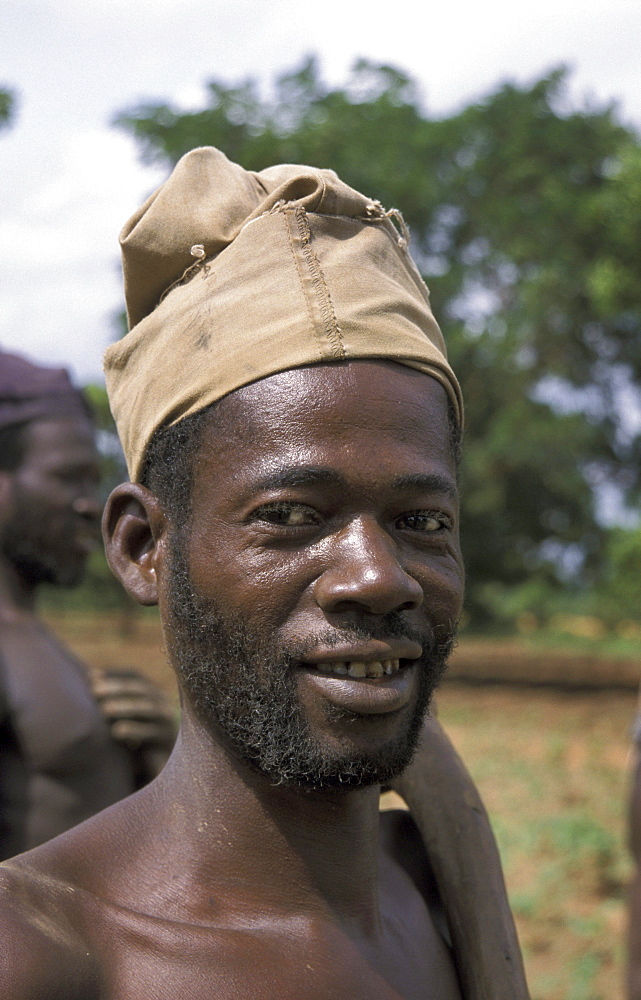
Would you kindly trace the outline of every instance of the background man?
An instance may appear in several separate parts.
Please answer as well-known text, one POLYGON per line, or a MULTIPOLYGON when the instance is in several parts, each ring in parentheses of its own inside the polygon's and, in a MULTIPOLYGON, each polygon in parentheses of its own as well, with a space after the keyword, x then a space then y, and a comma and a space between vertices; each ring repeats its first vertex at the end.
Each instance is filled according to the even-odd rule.
POLYGON ((99 691, 91 690, 88 671, 48 630, 35 613, 36 594, 43 583, 70 587, 80 582, 88 555, 97 542, 100 508, 97 494, 99 468, 91 416, 82 394, 72 386, 66 372, 34 365, 20 357, 0 352, 0 857, 5 858, 44 842, 135 790, 157 773, 145 751, 159 746, 167 756, 174 739, 171 711, 160 694, 144 678, 111 676, 98 679, 99 691))
POLYGON ((249 174, 211 148, 190 153, 122 233, 130 333, 107 354, 108 389, 133 481, 113 491, 103 521, 110 563, 130 594, 143 604, 159 604, 168 650, 182 689, 182 723, 174 754, 156 782, 55 841, 3 866, 0 927, 6 956, 0 988, 12 996, 136 998, 310 998, 520 1000, 528 995, 499 872, 481 899, 470 856, 477 851, 496 875, 496 857, 482 809, 448 744, 425 715, 450 650, 462 602, 463 572, 459 548, 456 465, 461 416, 461 396, 422 282, 407 251, 407 232, 397 230, 381 206, 347 187, 331 172, 289 165, 249 174), (395 780, 414 810, 432 865, 407 812, 378 813, 380 785, 395 780), (473 813, 477 837, 460 848, 457 835, 468 829, 473 813))

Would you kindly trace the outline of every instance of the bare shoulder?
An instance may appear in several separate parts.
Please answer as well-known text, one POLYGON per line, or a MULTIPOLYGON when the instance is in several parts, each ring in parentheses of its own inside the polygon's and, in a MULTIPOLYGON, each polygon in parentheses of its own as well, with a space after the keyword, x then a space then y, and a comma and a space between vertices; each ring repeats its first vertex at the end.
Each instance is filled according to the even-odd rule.
POLYGON ((97 970, 82 935, 71 917, 70 898, 75 893, 72 887, 17 859, 0 865, 0 938, 2 942, 3 960, 0 964, 0 996, 20 1000, 94 1000, 99 993, 97 970))
MULTIPOLYGON (((60 646, 56 643, 51 634, 43 624, 30 615, 22 614, 5 614, 0 614, 0 664, 5 683, 13 684, 24 670, 31 671, 43 668, 43 660, 46 665, 51 660, 53 651, 59 655, 60 646)), ((71 654, 67 655, 71 660, 71 654)))

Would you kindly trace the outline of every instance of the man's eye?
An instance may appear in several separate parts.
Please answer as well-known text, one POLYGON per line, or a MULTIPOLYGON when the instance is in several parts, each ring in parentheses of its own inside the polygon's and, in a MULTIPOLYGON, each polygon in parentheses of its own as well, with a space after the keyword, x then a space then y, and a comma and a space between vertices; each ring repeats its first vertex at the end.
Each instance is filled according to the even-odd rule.
POLYGON ((397 520, 397 527, 402 530, 407 530, 428 533, 435 533, 444 529, 450 528, 452 525, 451 519, 444 513, 435 511, 418 511, 406 514, 397 520))
POLYGON ((316 511, 304 505, 285 503, 278 503, 263 506, 254 512, 253 519, 284 527, 297 527, 319 524, 319 517, 316 511))

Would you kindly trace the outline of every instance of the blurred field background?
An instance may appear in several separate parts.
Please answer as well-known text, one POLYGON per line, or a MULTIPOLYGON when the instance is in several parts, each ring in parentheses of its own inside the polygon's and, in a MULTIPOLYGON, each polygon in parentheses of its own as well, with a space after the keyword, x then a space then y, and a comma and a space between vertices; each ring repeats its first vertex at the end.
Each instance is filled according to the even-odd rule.
MULTIPOLYGON (((557 636, 463 639, 453 658, 450 677, 438 694, 438 714, 475 778, 486 802, 501 850, 510 895, 523 948, 533 1000, 622 1000, 625 892, 630 866, 625 846, 625 803, 628 777, 629 729, 634 713, 641 648, 630 641, 625 649, 592 639, 587 642, 560 632, 557 636), (536 677, 545 663, 544 682, 536 677)), ((159 624, 154 612, 85 612, 50 610, 47 619, 55 630, 86 662, 96 667, 129 666, 144 672, 175 696, 175 679, 165 660, 159 624)))

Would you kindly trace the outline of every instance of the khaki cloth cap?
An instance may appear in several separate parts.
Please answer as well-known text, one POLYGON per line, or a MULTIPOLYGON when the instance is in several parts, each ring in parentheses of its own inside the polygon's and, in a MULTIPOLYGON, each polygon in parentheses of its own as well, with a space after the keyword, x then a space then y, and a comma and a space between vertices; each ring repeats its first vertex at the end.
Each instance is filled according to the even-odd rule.
POLYGON ((298 165, 281 165, 258 172, 246 171, 212 147, 196 148, 181 159, 172 174, 127 223, 120 236, 130 332, 105 352, 105 370, 109 397, 132 479, 140 479, 147 447, 156 429, 179 421, 242 386, 284 370, 311 364, 371 357, 396 361, 431 375, 444 386, 462 423, 462 402, 459 386, 447 360, 443 337, 430 308, 428 291, 408 251, 406 230, 399 215, 344 184, 333 171, 298 165))

